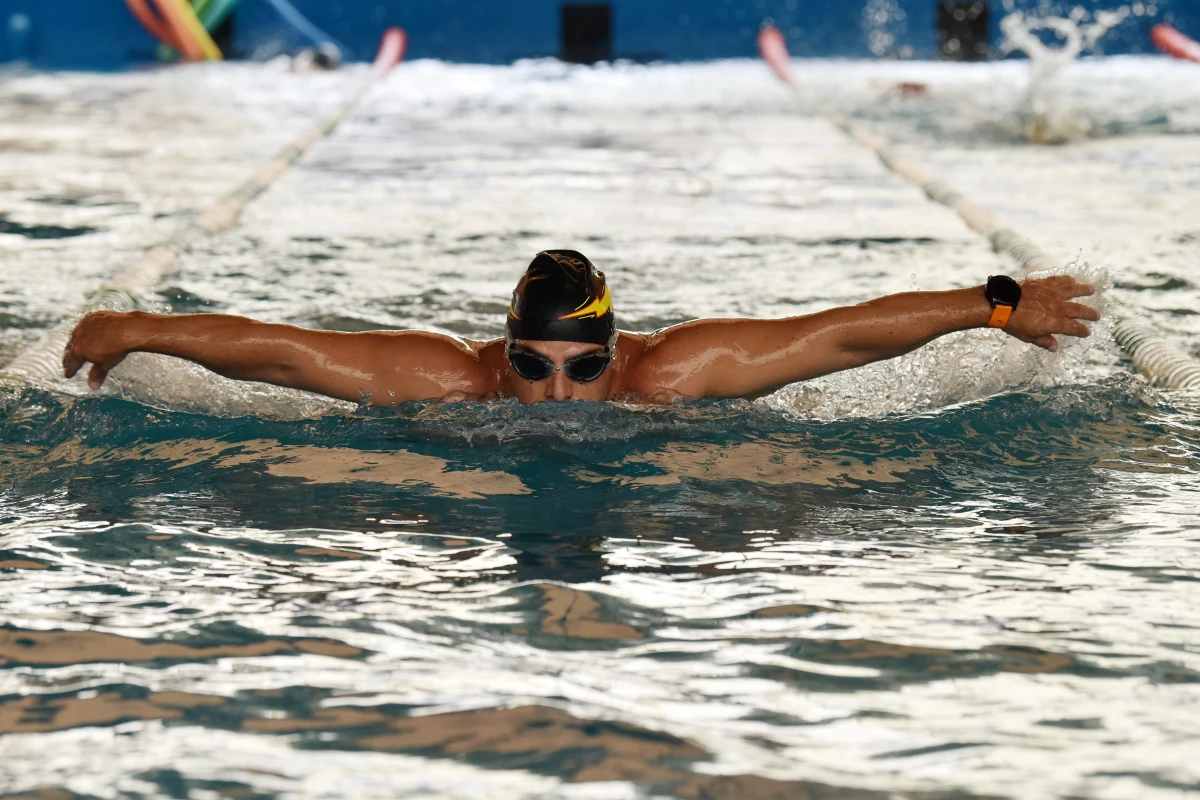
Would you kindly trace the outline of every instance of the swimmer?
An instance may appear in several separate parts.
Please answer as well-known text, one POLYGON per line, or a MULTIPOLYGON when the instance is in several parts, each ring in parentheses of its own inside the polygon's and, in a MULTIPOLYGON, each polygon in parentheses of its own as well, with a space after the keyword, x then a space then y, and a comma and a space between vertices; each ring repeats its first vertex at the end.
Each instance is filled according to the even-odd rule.
POLYGON ((1058 350, 1057 335, 1088 337, 1086 322, 1100 319, 1097 311, 1072 299, 1093 294, 1093 288, 1065 275, 1019 282, 1003 276, 992 277, 985 286, 943 291, 894 294, 860 304, 784 319, 699 319, 647 334, 617 331, 610 287, 588 259, 574 250, 539 252, 515 288, 507 317, 505 338, 474 342, 425 331, 343 333, 308 329, 219 314, 172 315, 101 311, 85 315, 76 326, 62 358, 68 379, 90 361, 89 386, 99 390, 109 372, 131 352, 151 352, 189 360, 226 377, 299 389, 354 402, 388 405, 417 400, 483 400, 513 397, 523 403, 576 400, 666 403, 685 398, 756 398, 792 383, 902 355, 950 332, 990 326, 1046 350, 1058 350))

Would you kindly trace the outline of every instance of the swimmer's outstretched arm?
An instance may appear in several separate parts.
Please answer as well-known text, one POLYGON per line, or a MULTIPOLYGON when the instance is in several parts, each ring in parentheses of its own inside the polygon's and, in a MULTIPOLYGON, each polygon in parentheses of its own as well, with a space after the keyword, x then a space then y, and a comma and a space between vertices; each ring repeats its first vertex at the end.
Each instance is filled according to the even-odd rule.
POLYGON ((373 405, 388 405, 409 400, 438 399, 451 395, 474 396, 486 393, 489 387, 475 351, 467 344, 440 334, 419 331, 346 333, 312 330, 286 325, 264 323, 241 317, 221 314, 163 315, 138 312, 94 312, 80 319, 63 356, 64 374, 69 378, 90 361, 89 386, 98 390, 111 370, 131 352, 152 352, 189 360, 225 377, 301 389, 358 403, 366 396, 373 405))
MULTIPOLYGON (((787 384, 903 355, 941 336, 956 331, 987 326, 992 310, 981 287, 937 292, 915 292, 887 296, 855 306, 837 308, 805 316, 776 320, 701 320, 672 327, 650 338, 644 355, 630 377, 631 389, 650 395, 664 391, 688 397, 756 397, 787 384)), ((1089 330, 1080 320, 1098 320, 1098 311, 1070 300, 1093 294, 1093 288, 1064 275, 1022 282, 1022 298, 1003 332, 1054 352, 1059 347, 1054 335, 1088 336, 1089 330)))

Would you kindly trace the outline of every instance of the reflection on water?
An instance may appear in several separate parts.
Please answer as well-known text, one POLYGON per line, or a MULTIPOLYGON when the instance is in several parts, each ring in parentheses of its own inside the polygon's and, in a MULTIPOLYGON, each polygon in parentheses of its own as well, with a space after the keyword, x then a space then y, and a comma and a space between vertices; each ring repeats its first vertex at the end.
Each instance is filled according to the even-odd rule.
MULTIPOLYGON (((936 457, 931 454, 915 454, 909 459, 880 459, 867 462, 854 455, 844 454, 828 459, 813 457, 802 449, 805 437, 775 437, 770 443, 747 443, 727 445, 691 444, 668 444, 660 451, 637 454, 613 466, 617 471, 614 477, 617 482, 642 486, 676 484, 688 479, 711 481, 750 481, 766 484, 848 485, 869 482, 897 483, 904 481, 906 473, 935 465, 936 457), (647 474, 643 468, 648 465, 661 471, 647 474)), ((602 483, 603 477, 579 476, 584 479, 602 483)))
POLYGON ((330 641, 304 641, 292 643, 266 640, 236 645, 192 646, 170 642, 155 643, 97 632, 39 632, 10 629, 0 633, 0 664, 9 667, 19 665, 48 666, 99 662, 118 663, 202 660, 229 657, 248 657, 300 652, 308 652, 334 656, 358 655, 361 651, 330 641))
POLYGON ((1200 677, 1189 643, 1200 625, 1188 588, 1200 574, 1195 529, 1178 524, 1196 503, 1199 441, 1191 407, 1170 407, 1128 379, 1010 396, 933 413, 814 422, 736 402, 661 409, 609 406, 430 405, 295 422, 166 413, 116 399, 66 399, 32 391, 7 399, 0 563, 5 621, 0 637, 0 773, 11 787, 171 794, 225 780, 240 791, 326 794, 322 776, 375 772, 372 792, 489 795, 631 796, 621 786, 678 797, 885 797, 898 788, 937 797, 1038 793, 1053 773, 1052 794, 1123 784, 1108 773, 1136 772, 1139 791, 1196 780, 1178 753, 1198 733, 1188 704, 1200 677), (93 752, 84 769, 51 760, 36 773, 23 766, 45 749, 93 752))
POLYGON ((239 731, 274 735, 298 734, 292 745, 301 749, 340 749, 395 753, 414 753, 473 764, 489 770, 543 770, 572 783, 633 783, 684 798, 744 798, 751 800, 790 797, 817 797, 832 800, 853 800, 888 797, 882 793, 845 790, 806 781, 778 781, 751 775, 708 776, 685 769, 691 762, 712 760, 712 754, 680 738, 626 724, 577 718, 557 709, 538 705, 414 716, 387 705, 366 709, 350 706, 319 707, 311 692, 266 691, 244 696, 233 702, 218 696, 169 692, 147 693, 131 686, 119 686, 83 699, 46 696, 32 697, 0 704, 0 733, 42 733, 80 727, 151 721, 196 725, 223 716, 239 731), (245 716, 249 708, 268 716, 245 716))

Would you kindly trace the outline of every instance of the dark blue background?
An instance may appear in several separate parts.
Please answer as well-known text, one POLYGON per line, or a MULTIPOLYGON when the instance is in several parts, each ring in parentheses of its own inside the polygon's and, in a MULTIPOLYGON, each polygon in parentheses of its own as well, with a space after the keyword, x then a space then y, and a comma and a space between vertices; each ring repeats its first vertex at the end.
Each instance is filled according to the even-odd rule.
MULTIPOLYGON (((616 56, 639 59, 689 60, 754 56, 757 28, 768 17, 786 33, 794 56, 869 57, 862 25, 863 0, 613 0, 616 56)), ((466 62, 505 63, 518 58, 552 56, 559 52, 559 0, 293 0, 308 18, 352 48, 352 59, 370 59, 384 27, 399 24, 411 33, 410 58, 435 58, 466 62)), ((155 42, 142 30, 120 0, 4 0, 0 5, 0 62, 22 57, 38 68, 113 69, 154 61, 155 42), (22 42, 10 30, 10 19, 18 12, 26 14, 33 24, 22 42)), ((304 42, 264 0, 243 0, 236 12, 235 45, 239 55, 260 57, 294 49, 304 42)), ((1105 53, 1152 52, 1147 32, 1154 22, 1167 20, 1200 39, 1200 0, 1163 0, 1156 18, 1131 18, 1103 41, 1105 53)), ((909 47, 917 58, 933 58, 937 52, 934 19, 935 0, 898 0, 907 15, 905 36, 896 44, 909 47)), ((992 0, 992 43, 998 41, 999 0, 992 0)), ((1078 4, 1090 8, 1114 8, 1120 1, 1081 0, 1078 4)))

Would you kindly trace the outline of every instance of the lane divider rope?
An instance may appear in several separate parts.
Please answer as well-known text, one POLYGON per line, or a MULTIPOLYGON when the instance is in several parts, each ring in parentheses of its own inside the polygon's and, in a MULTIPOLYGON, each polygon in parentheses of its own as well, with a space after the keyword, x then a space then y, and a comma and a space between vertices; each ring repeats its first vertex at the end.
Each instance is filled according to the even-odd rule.
POLYGON ((208 31, 203 25, 188 0, 158 0, 163 13, 175 31, 185 49, 184 53, 189 61, 212 60, 221 60, 223 55, 208 31))
POLYGON ((125 0, 127 6, 136 19, 141 23, 148 33, 160 42, 173 48, 181 54, 186 52, 182 43, 168 20, 160 19, 148 4, 148 0, 125 0))
MULTIPOLYGON (((1028 272, 1060 268, 1058 262, 1030 240, 1006 225, 989 211, 950 186, 924 166, 898 153, 888 139, 870 130, 827 103, 809 88, 795 81, 791 71, 791 62, 782 32, 768 25, 761 30, 758 43, 763 59, 779 79, 790 89, 797 100, 816 109, 818 113, 856 142, 873 151, 886 168, 920 188, 929 199, 955 211, 967 226, 989 240, 995 250, 1014 259, 1028 272)), ((1200 389, 1200 362, 1161 337, 1123 311, 1118 316, 1113 333, 1114 339, 1141 372, 1156 382, 1173 388, 1200 389)))
POLYGON ((1179 59, 1200 63, 1200 43, 1192 39, 1168 24, 1161 23, 1154 26, 1151 31, 1151 38, 1158 49, 1167 54, 1179 59))
POLYGON ((178 266, 182 257, 206 239, 229 229, 237 222, 246 206, 260 195, 310 148, 330 133, 345 119, 366 93, 404 58, 408 38, 401 28, 391 28, 385 34, 370 72, 356 91, 331 114, 294 140, 256 170, 250 178, 219 199, 161 243, 152 246, 114 278, 102 285, 77 309, 42 337, 38 342, 0 371, 0 384, 41 383, 51 381, 60 375, 62 355, 78 317, 92 311, 103 310, 129 311, 137 307, 141 299, 178 266))

